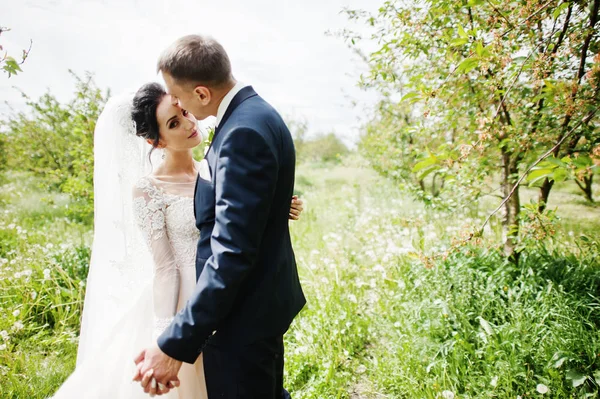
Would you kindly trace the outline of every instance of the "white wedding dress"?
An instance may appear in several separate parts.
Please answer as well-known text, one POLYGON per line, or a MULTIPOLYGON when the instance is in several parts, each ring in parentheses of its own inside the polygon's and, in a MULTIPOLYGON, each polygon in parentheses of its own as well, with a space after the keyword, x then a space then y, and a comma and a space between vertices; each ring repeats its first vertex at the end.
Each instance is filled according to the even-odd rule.
MULTIPOLYGON (((79 366, 56 394, 54 398, 148 398, 137 383, 133 383, 131 379, 135 371, 133 360, 137 352, 154 341, 170 323, 177 311, 182 308, 193 291, 196 282, 195 257, 199 232, 194 223, 193 206, 194 183, 173 183, 149 176, 141 179, 135 185, 133 196, 134 216, 151 251, 155 267, 152 287, 147 286, 115 325, 115 330, 93 355, 87 356, 85 362, 79 366), (138 323, 144 314, 147 319, 147 323, 138 323), (146 327, 151 323, 151 331, 146 327)), ((172 399, 207 399, 202 360, 200 356, 194 365, 184 363, 179 374, 181 386, 162 397, 172 399)))
MULTIPOLYGON (((135 372, 134 358, 144 349, 155 343, 158 336, 167 327, 178 310, 182 308, 193 291, 196 283, 195 258, 199 232, 195 225, 193 206, 195 182, 180 183, 157 179, 149 173, 148 148, 141 138, 136 137, 129 118, 132 94, 110 99, 96 125, 94 152, 95 160, 94 171, 95 209, 94 240, 87 285, 76 369, 54 395, 54 399, 145 399, 149 397, 132 378, 135 372)), ((193 365, 184 363, 179 373, 180 387, 160 397, 170 399, 207 399, 202 360, 201 355, 193 365)), ((153 165, 161 160, 154 153, 153 165)), ((196 162, 199 171, 204 165, 196 162)))

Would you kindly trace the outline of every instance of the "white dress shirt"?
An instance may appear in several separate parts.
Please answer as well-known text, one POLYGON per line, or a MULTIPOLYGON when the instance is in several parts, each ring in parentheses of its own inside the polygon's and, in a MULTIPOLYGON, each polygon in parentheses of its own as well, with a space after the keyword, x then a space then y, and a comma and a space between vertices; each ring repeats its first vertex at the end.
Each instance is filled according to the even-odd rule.
POLYGON ((231 102, 237 93, 247 86, 247 85, 241 82, 237 82, 233 88, 228 92, 222 100, 219 106, 217 111, 216 122, 215 127, 220 126, 219 125, 231 102))

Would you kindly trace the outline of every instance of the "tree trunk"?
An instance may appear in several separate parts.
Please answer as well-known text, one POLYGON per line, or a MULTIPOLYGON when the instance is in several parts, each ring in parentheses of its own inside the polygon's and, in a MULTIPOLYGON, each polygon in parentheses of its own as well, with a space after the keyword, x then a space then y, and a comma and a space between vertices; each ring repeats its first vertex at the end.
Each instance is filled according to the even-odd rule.
POLYGON ((588 175, 590 176, 585 176, 583 185, 577 180, 575 180, 575 181, 579 187, 583 192, 586 198, 590 203, 594 203, 593 192, 592 190, 593 186, 593 174, 588 175))
POLYGON ((539 195, 538 200, 539 205, 538 206, 538 211, 541 213, 546 209, 548 202, 550 192, 554 184, 554 180, 549 180, 547 177, 544 181, 543 185, 541 186, 539 195))
MULTIPOLYGON (((504 252, 507 257, 511 258, 514 262, 518 262, 518 254, 516 249, 518 242, 520 202, 519 191, 518 187, 504 206, 504 213, 503 226, 506 236, 506 240, 504 244, 504 252)), ((504 198, 510 196, 511 191, 517 180, 518 172, 518 162, 513 162, 512 153, 502 150, 502 185, 504 198)))

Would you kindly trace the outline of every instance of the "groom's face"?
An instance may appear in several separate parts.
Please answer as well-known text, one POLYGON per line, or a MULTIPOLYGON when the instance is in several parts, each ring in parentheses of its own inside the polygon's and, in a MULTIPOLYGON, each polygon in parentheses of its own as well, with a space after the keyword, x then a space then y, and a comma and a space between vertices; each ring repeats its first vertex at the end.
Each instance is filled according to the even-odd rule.
POLYGON ((161 72, 168 92, 174 99, 176 99, 180 107, 192 113, 199 120, 204 119, 211 115, 210 110, 210 92, 205 88, 200 86, 194 87, 192 85, 182 84, 174 79, 171 75, 165 72, 161 72))

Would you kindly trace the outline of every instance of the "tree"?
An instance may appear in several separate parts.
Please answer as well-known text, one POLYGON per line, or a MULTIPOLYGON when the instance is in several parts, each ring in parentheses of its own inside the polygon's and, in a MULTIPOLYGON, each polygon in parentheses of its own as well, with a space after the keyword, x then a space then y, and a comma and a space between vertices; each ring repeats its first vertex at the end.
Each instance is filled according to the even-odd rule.
MULTIPOLYGON (((388 0, 373 14, 358 10, 346 10, 350 19, 360 21, 373 27, 372 42, 377 44, 377 50, 366 53, 360 51, 361 36, 345 31, 344 38, 368 60, 369 72, 360 79, 364 87, 380 91, 388 101, 388 108, 401 109, 411 106, 414 134, 411 139, 424 155, 414 163, 413 173, 443 173, 446 179, 460 184, 446 184, 446 195, 468 185, 474 197, 496 190, 486 184, 500 174, 500 187, 504 201, 505 254, 516 259, 521 205, 518 188, 513 190, 519 174, 534 162, 542 151, 553 148, 549 162, 585 157, 580 151, 590 151, 598 145, 598 134, 589 135, 589 146, 581 145, 597 109, 600 63, 593 56, 598 50, 597 24, 600 0, 574 2, 526 0, 505 2, 497 0, 388 0), (433 142, 426 138, 436 134, 445 136, 445 142, 433 142)), ((554 182, 569 177, 564 171, 543 176, 540 182, 539 212, 543 212, 554 182)), ((400 134, 396 141, 405 144, 408 136, 400 134)), ((535 179, 543 174, 532 169, 535 179)))
POLYGON ((27 110, 11 114, 7 121, 2 123, 2 127, 6 150, 6 164, 8 169, 32 173, 40 178, 50 189, 69 194, 72 198, 71 212, 75 217, 90 222, 93 215, 93 141, 96 122, 109 96, 109 91, 103 93, 95 84, 91 74, 87 74, 85 78, 81 78, 71 72, 75 80, 76 88, 73 100, 66 104, 62 104, 50 93, 46 93, 35 102, 22 92, 22 96, 26 98, 27 110))
POLYGON ((333 132, 328 134, 319 134, 310 138, 307 137, 308 129, 308 122, 304 119, 295 119, 288 117, 285 122, 289 128, 293 138, 298 162, 316 162, 333 163, 341 161, 341 156, 346 154, 349 150, 346 146, 333 132))

